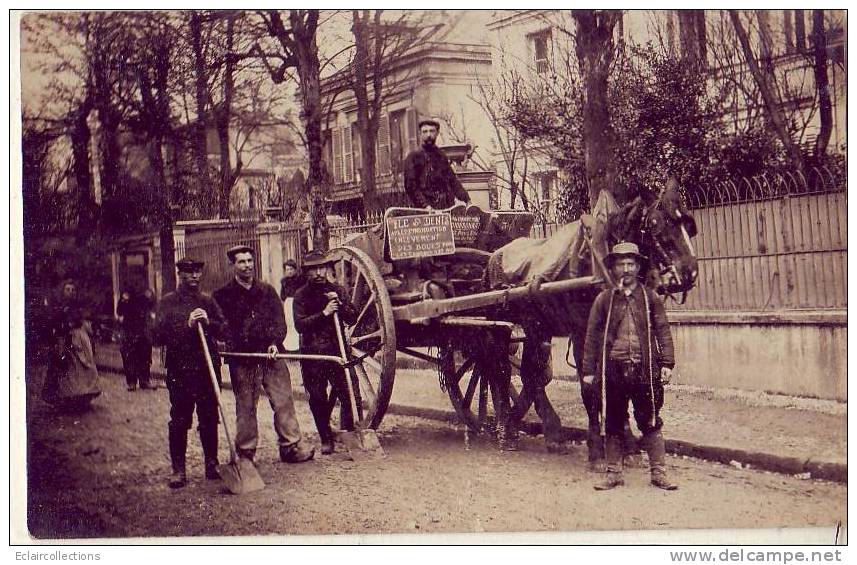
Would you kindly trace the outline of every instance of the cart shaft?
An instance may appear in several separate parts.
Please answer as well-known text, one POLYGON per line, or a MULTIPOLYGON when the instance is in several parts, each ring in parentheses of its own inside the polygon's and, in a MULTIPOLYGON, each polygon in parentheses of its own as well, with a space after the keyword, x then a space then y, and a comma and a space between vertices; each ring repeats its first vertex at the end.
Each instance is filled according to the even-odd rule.
POLYGON ((442 299, 427 299, 416 303, 393 307, 394 319, 428 325, 432 319, 451 313, 511 302, 536 296, 554 294, 582 288, 587 288, 604 282, 600 277, 586 276, 566 280, 543 283, 536 292, 528 285, 506 289, 490 291, 471 295, 442 299))

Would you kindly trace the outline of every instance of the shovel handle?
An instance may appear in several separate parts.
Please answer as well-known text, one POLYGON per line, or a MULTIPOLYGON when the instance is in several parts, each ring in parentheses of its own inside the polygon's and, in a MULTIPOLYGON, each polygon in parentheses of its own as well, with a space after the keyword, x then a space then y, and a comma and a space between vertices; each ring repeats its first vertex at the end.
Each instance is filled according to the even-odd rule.
MULTIPOLYGON (((334 325, 341 356, 346 363, 348 362, 348 357, 342 332, 342 327, 338 313, 339 312, 333 311, 333 319, 334 325)), ((346 377, 346 381, 349 395, 349 401, 352 413, 352 418, 356 427, 358 426, 358 417, 354 385, 350 379, 346 377)), ((349 374, 352 369, 349 369, 349 374)))
POLYGON ((237 460, 237 453, 231 439, 231 435, 226 420, 226 416, 223 408, 220 387, 216 375, 205 334, 204 330, 201 323, 197 323, 197 328, 203 350, 209 374, 216 399, 226 439, 229 447, 232 462, 237 460))

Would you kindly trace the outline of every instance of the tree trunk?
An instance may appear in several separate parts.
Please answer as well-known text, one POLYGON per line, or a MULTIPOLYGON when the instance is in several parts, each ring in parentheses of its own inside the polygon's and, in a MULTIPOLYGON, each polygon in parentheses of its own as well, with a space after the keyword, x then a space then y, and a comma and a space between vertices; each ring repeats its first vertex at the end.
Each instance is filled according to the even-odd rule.
POLYGON ((161 196, 159 226, 159 237, 161 261, 161 273, 164 293, 175 290, 176 286, 175 257, 175 244, 173 232, 173 226, 174 220, 173 216, 171 191, 166 179, 165 168, 162 151, 163 143, 163 136, 159 133, 155 133, 149 143, 149 159, 154 180, 159 189, 158 192, 161 196))
POLYGON ((197 197, 201 203, 203 197, 211 188, 208 164, 207 135, 208 117, 208 76, 202 44, 202 26, 198 11, 192 11, 190 20, 191 40, 194 57, 196 120, 193 126, 192 150, 195 166, 195 191, 197 197))
POLYGON ((828 75, 827 48, 826 35, 824 25, 824 10, 813 10, 813 26, 812 30, 814 59, 814 74, 817 93, 819 98, 820 120, 820 129, 815 141, 814 156, 816 162, 823 158, 827 151, 832 131, 833 114, 828 75))
POLYGON ((311 10, 306 13, 306 20, 299 10, 290 10, 290 21, 294 37, 294 54, 297 60, 297 69, 300 82, 300 95, 309 163, 307 185, 311 222, 311 231, 314 249, 328 251, 329 245, 330 227, 327 220, 327 205, 326 196, 329 181, 323 171, 322 158, 323 150, 322 127, 322 109, 320 79, 320 66, 316 36, 316 29, 318 21, 318 10, 311 10))
POLYGON ((748 66, 761 94, 774 131, 782 143, 794 166, 800 171, 804 171, 804 161, 801 152, 790 136, 786 126, 786 120, 781 107, 770 86, 752 51, 747 33, 736 10, 729 10, 729 14, 743 51, 748 66))
MULTIPOLYGON (((362 191, 364 198, 364 209, 371 208, 376 204, 376 145, 379 116, 373 104, 371 109, 368 93, 367 82, 369 78, 369 65, 372 58, 372 35, 369 20, 369 10, 363 10, 362 17, 358 10, 352 10, 352 30, 355 41, 355 53, 352 65, 352 86, 357 104, 357 122, 361 137, 361 175, 362 191)), ((372 68, 373 83, 380 70, 372 68)), ((376 90, 374 98, 378 99, 380 93, 376 90)), ((350 131, 345 134, 350 136, 350 131)))
POLYGON ((87 119, 93 107, 88 97, 74 113, 70 135, 73 159, 73 172, 77 187, 76 203, 77 211, 77 238, 79 242, 85 241, 96 230, 95 205, 92 195, 92 185, 90 151, 91 134, 87 119))
POLYGON ((608 76, 614 50, 613 31, 621 15, 621 11, 609 10, 571 10, 577 26, 575 50, 584 87, 583 122, 583 134, 584 156, 590 205, 594 206, 601 190, 609 190, 619 203, 625 201, 625 189, 617 183, 617 170, 614 157, 615 136, 611 122, 608 101, 608 76))
POLYGON ((681 49, 681 58, 686 61, 694 65, 698 69, 703 69, 706 65, 706 44, 705 21, 705 10, 678 10, 679 34, 681 49))
POLYGON ((232 105, 234 97, 234 86, 235 58, 233 53, 234 39, 234 17, 230 16, 227 20, 226 37, 226 51, 223 82, 223 98, 215 113, 216 126, 219 142, 220 166, 219 218, 226 218, 230 217, 230 202, 231 192, 242 166, 240 155, 236 158, 236 167, 233 172, 230 156, 230 126, 232 105))

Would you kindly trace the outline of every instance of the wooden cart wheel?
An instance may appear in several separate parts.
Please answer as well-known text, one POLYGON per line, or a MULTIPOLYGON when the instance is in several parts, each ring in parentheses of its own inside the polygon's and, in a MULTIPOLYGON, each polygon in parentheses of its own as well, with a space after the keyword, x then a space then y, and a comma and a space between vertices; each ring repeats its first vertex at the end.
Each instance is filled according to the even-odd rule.
MULTIPOLYGON (((441 347, 441 367, 450 400, 459 418, 474 432, 490 429, 496 422, 495 415, 498 410, 498 401, 497 392, 492 379, 488 378, 490 369, 484 365, 475 348, 470 347, 476 340, 456 340, 441 347)), ((511 382, 509 387, 510 405, 513 406, 518 397, 518 392, 511 382)), ((517 373, 515 368, 514 357, 510 354, 513 375, 517 373)))
POLYGON ((391 302, 381 274, 378 268, 366 253, 356 248, 345 246, 331 250, 337 283, 344 287, 358 314, 356 324, 346 328, 346 343, 351 353, 361 361, 348 371, 352 383, 356 383, 355 394, 360 425, 366 427, 377 428, 383 419, 392 394, 396 364, 396 342, 395 327, 391 302))

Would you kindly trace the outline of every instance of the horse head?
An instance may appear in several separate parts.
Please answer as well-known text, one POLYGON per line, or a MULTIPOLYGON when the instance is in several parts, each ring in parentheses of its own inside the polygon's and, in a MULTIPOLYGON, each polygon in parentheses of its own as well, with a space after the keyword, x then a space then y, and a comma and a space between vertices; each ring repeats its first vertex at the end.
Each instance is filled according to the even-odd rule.
POLYGON ((697 234, 696 224, 686 207, 675 178, 670 178, 664 189, 657 193, 643 189, 639 195, 610 217, 607 230, 612 244, 622 241, 632 241, 640 247, 642 253, 649 258, 650 268, 656 270, 654 281, 659 291, 666 294, 685 293, 694 287, 698 273, 698 262, 691 238, 697 234))

